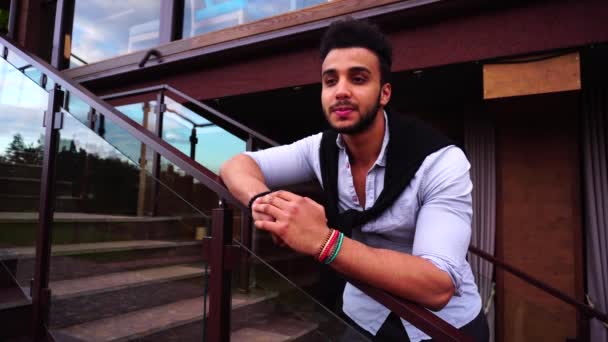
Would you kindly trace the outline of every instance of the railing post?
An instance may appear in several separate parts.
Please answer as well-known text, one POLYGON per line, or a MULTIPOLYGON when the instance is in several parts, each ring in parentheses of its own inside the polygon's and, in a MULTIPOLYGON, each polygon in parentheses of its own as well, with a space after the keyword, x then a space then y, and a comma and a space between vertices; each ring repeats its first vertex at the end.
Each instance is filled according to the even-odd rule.
POLYGON ((36 261, 32 295, 33 311, 33 328, 35 340, 42 340, 46 334, 45 326, 48 322, 51 295, 49 285, 52 228, 55 199, 55 186, 54 181, 55 177, 56 159, 60 137, 59 131, 62 125, 63 115, 60 110, 65 93, 56 87, 49 92, 48 108, 44 117, 45 135, 44 155, 41 181, 38 229, 36 239, 36 261))
POLYGON ((61 70, 69 68, 72 42, 72 34, 75 6, 75 0, 58 0, 56 7, 55 21, 54 25, 55 29, 53 37, 53 45, 51 63, 56 69, 61 70))
MULTIPOLYGON (((250 286, 250 252, 244 249, 241 251, 240 264, 239 290, 246 293, 249 292, 250 286)), ((242 209, 241 214, 241 242, 247 249, 251 250, 252 240, 252 235, 251 218, 248 212, 242 209)))
POLYGON ((189 139, 190 145, 190 157, 192 160, 196 160, 196 146, 198 142, 196 127, 194 125, 191 131, 191 135, 189 139))
POLYGON ((9 14, 8 27, 8 32, 7 36, 12 39, 15 40, 16 36, 16 22, 18 14, 17 12, 18 10, 18 0, 10 0, 9 14))
MULTIPOLYGON (((153 157, 153 163, 152 170, 153 176, 155 180, 152 184, 152 212, 153 216, 156 216, 158 212, 158 205, 159 183, 161 171, 161 156, 158 152, 154 152, 153 157)), ((164 101, 164 92, 162 89, 157 95, 155 111, 155 115, 156 119, 155 124, 155 135, 161 139, 163 135, 163 121, 164 113, 166 110, 166 105, 164 101)))
MULTIPOLYGON (((250 270, 250 255, 249 251, 252 250, 253 230, 251 218, 249 212, 245 211, 241 211, 241 242, 247 250, 243 250, 241 254, 239 284, 239 290, 245 292, 249 292, 251 275, 250 270)), ((255 151, 254 137, 250 134, 246 142, 246 151, 255 151)))
POLYGON ((231 288, 231 273, 227 268, 226 248, 231 244, 232 238, 232 210, 224 207, 220 200, 220 208, 212 209, 212 234, 209 255, 210 272, 209 283, 210 294, 209 295, 209 314, 207 317, 207 341, 222 342, 230 340, 231 288))

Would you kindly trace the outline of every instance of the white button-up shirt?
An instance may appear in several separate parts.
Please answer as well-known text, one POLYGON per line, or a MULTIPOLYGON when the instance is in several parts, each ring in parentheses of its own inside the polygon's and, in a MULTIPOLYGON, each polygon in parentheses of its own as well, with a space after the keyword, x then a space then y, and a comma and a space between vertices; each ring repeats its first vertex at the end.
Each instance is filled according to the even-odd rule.
MULTIPOLYGON (((471 195, 472 185, 469 174, 470 165, 462 150, 455 146, 448 146, 426 157, 410 183, 399 197, 382 215, 360 227, 353 227, 352 238, 373 247, 394 250, 427 259, 450 276, 455 287, 455 294, 444 308, 435 314, 459 329, 474 319, 481 309, 481 301, 470 266, 465 259, 471 236, 472 204, 471 195)), ((256 162, 262 171, 267 185, 272 188, 316 179, 322 184, 319 154, 322 133, 318 133, 290 144, 256 152, 247 152, 256 162)), ((372 299, 352 285, 347 283, 343 295, 343 311, 364 329, 375 335, 390 313, 389 309, 372 299)), ((342 139, 339 134, 336 144, 339 148, 338 181, 339 200, 338 205, 341 212, 350 209, 363 210, 356 194, 348 154, 342 139)), ((390 133, 386 126, 381 152, 366 177, 365 198, 366 209, 371 208, 383 189, 386 164, 386 149, 390 133)), ((431 338, 406 321, 402 321, 411 341, 417 341, 431 338)))

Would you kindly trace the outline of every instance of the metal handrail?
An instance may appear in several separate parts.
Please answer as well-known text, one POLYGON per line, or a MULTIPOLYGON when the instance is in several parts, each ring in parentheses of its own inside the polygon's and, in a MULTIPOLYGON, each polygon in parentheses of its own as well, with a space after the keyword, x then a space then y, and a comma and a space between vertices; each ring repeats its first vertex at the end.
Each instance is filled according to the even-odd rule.
MULTIPOLYGON (((149 131, 144 129, 136 122, 114 108, 103 100, 99 99, 92 93, 78 84, 64 77, 45 62, 37 57, 21 50, 10 40, 0 37, 0 42, 40 71, 54 80, 56 85, 78 97, 97 112, 109 118, 115 123, 141 142, 152 148, 156 152, 176 165, 213 191, 225 200, 240 209, 246 209, 217 179, 213 173, 149 131)), ((353 281, 366 293, 393 310, 402 317, 406 317, 412 321, 421 324, 417 327, 434 338, 449 341, 467 341, 471 340, 456 328, 419 305, 390 294, 384 291, 370 286, 358 281, 353 281)), ((199 103, 203 109, 207 106, 184 94, 185 98, 195 103, 199 103)), ((277 143, 267 138, 261 139, 276 146, 277 143)), ((215 116, 225 116, 210 108, 215 116)), ((167 89, 176 91, 180 97, 182 93, 168 86, 167 89)), ((224 260, 215 260, 216 263, 222 264, 224 260)), ((255 133, 251 129, 246 130, 255 133)))
POLYGON ((211 114, 212 116, 230 124, 245 133, 271 146, 277 146, 279 143, 256 131, 244 125, 224 114, 185 93, 167 84, 163 84, 154 86, 136 89, 128 91, 113 93, 99 97, 105 100, 110 100, 133 96, 159 91, 169 91, 187 100, 191 103, 211 114))
POLYGON ((474 254, 517 277, 560 300, 575 307, 580 310, 587 316, 590 316, 599 320, 605 323, 608 323, 608 315, 597 310, 573 298, 559 290, 551 286, 508 264, 500 260, 478 248, 470 245, 469 251, 474 254))
POLYGON ((126 130, 127 132, 184 171, 192 176, 203 185, 210 189, 231 204, 241 209, 246 209, 224 186, 217 181, 217 175, 200 164, 194 161, 173 146, 159 138, 151 132, 142 128, 138 123, 119 111, 109 104, 98 98, 91 92, 75 82, 66 78, 58 71, 51 67, 44 61, 38 57, 29 53, 23 51, 10 40, 0 36, 0 42, 23 59, 43 73, 54 80, 57 85, 74 95, 101 114, 107 117, 120 127, 126 130))

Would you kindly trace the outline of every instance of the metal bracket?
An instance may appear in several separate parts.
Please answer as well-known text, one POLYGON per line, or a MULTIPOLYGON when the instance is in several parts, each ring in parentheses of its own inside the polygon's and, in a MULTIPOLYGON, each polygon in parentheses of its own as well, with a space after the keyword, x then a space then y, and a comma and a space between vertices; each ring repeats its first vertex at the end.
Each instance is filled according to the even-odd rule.
MULTIPOLYGON (((235 270, 238 268, 240 261, 240 255, 242 251, 241 247, 237 245, 224 245, 224 256, 225 260, 224 265, 224 270, 230 272, 235 270)), ((212 237, 205 237, 202 241, 202 260, 209 263, 210 259, 211 241, 212 237)))
POLYGON ((40 84, 42 88, 46 88, 48 80, 47 75, 45 74, 41 74, 40 79, 40 84))
POLYGON ((165 103, 161 103, 160 105, 155 106, 155 110, 158 114, 158 112, 163 113, 167 111, 167 105, 165 103))
POLYGON ((148 50, 140 62, 139 65, 140 68, 144 67, 150 58, 151 56, 155 56, 157 60, 158 63, 162 63, 163 61, 162 55, 158 50, 154 49, 149 49, 151 50, 148 50))
MULTIPOLYGON (((63 128, 64 116, 63 109, 62 111, 56 112, 53 116, 52 118, 53 122, 51 122, 51 128, 56 130, 60 130, 63 128)), ((48 120, 52 120, 48 118, 47 117, 47 111, 44 111, 43 122, 43 127, 47 127, 48 120)))
POLYGON ((87 121, 92 125, 96 122, 97 118, 96 112, 95 109, 91 108, 87 113, 87 121))

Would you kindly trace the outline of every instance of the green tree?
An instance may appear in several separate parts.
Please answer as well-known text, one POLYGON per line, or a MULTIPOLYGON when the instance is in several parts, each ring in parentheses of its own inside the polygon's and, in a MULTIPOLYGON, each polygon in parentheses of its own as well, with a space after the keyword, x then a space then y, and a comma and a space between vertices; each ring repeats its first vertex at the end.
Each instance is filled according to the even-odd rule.
POLYGON ((26 144, 21 134, 18 133, 13 136, 13 139, 9 145, 6 149, 5 154, 4 161, 17 164, 33 164, 38 165, 42 163, 43 150, 40 139, 38 140, 37 145, 32 144, 26 145, 26 144))

